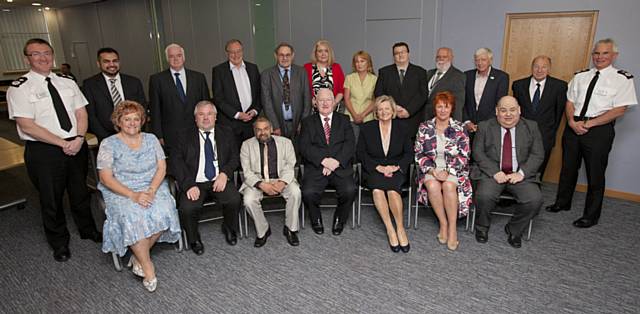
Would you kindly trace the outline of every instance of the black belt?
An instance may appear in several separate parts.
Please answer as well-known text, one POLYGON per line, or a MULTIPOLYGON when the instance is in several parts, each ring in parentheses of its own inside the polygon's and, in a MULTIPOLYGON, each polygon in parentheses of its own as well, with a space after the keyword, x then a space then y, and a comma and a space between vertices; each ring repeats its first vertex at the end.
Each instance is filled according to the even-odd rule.
POLYGON ((586 117, 586 116, 581 118, 578 116, 573 116, 573 120, 576 121, 586 121, 591 120, 597 118, 595 117, 586 117))

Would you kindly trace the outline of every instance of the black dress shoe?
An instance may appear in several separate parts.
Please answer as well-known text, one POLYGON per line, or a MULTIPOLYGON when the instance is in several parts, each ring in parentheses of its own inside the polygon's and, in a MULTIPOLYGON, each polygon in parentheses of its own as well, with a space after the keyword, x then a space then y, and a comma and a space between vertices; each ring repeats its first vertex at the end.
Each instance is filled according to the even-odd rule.
POLYGON ((335 219, 332 228, 332 234, 336 236, 341 234, 344 228, 344 222, 343 222, 339 219, 335 219))
POLYGON ((292 246, 298 246, 299 244, 299 239, 297 235, 297 231, 292 231, 286 226, 284 226, 283 233, 284 235, 287 239, 288 243, 292 246))
POLYGON ((319 219, 317 220, 312 222, 311 224, 313 231, 317 234, 322 234, 324 233, 324 229, 322 221, 319 219))
POLYGON ((203 243, 199 240, 190 244, 192 251, 197 255, 202 255, 204 252, 204 248, 203 243))
POLYGON ((504 229, 506 233, 508 236, 508 242, 512 247, 516 248, 520 248, 522 244, 521 236, 516 236, 512 234, 510 230, 508 224, 507 226, 506 224, 504 229))
POLYGON ((101 233, 97 231, 93 231, 93 232, 86 234, 81 234, 80 237, 82 239, 89 239, 97 243, 101 243, 102 241, 102 233, 101 233))
POLYGON ((394 246, 389 243, 389 246, 392 252, 397 253, 400 251, 400 246, 399 244, 394 246))
POLYGON ((488 240, 488 232, 486 231, 482 231, 478 229, 476 229, 475 234, 476 241, 480 243, 486 243, 488 240))
POLYGON ((410 245, 408 242, 406 246, 404 246, 400 245, 400 249, 401 249, 403 253, 408 253, 410 250, 410 245))
POLYGON ((56 261, 61 262, 65 262, 70 259, 71 254, 69 249, 68 246, 64 246, 54 250, 53 256, 56 261))
POLYGON ((589 228, 597 224, 597 221, 592 220, 584 218, 581 218, 573 222, 573 226, 579 228, 589 228))
POLYGON ((236 231, 229 230, 223 223, 222 228, 223 232, 225 235, 225 239, 228 244, 233 246, 237 244, 237 236, 235 232, 236 231))
POLYGON ((271 235, 271 232, 270 227, 269 227, 263 237, 256 237, 256 239, 254 243, 254 247, 262 247, 267 242, 267 238, 271 235))
POLYGON ((556 213, 562 211, 569 211, 570 209, 571 208, 566 208, 557 206, 556 204, 553 204, 546 207, 545 210, 549 212, 556 213))

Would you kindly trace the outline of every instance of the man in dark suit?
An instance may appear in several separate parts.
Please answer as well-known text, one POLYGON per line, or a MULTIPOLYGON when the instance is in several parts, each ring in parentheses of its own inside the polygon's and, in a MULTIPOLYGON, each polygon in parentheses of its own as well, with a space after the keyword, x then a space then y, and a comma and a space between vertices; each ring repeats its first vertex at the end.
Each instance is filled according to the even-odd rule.
POLYGON ((508 74, 498 69, 492 67, 493 55, 492 51, 488 48, 479 48, 474 55, 474 60, 476 69, 466 71, 465 98, 463 117, 463 121, 468 132, 473 133, 477 131, 477 124, 482 121, 495 117, 495 108, 498 101, 504 96, 508 94, 509 80, 508 74))
POLYGON ((120 65, 119 54, 115 49, 108 47, 98 49, 97 56, 97 65, 101 72, 85 80, 84 79, 82 90, 88 102, 87 108, 89 121, 89 130, 101 141, 105 138, 116 133, 111 119, 111 115, 116 104, 124 100, 133 100, 146 107, 146 99, 141 81, 137 78, 120 72, 120 65))
POLYGON ((209 92, 204 74, 184 68, 185 58, 184 49, 176 44, 171 44, 166 47, 165 52, 170 68, 166 70, 152 75, 149 82, 149 91, 152 131, 158 138, 169 156, 177 145, 177 136, 181 131, 194 127, 193 114, 196 103, 200 101, 209 99, 209 92))
POLYGON ((252 124, 262 108, 260 94, 260 76, 257 65, 243 60, 243 45, 238 39, 233 39, 228 41, 225 46, 225 50, 228 60, 218 65, 212 69, 212 82, 213 100, 220 112, 220 124, 228 126, 232 129, 236 137, 236 142, 239 146, 245 140, 253 137, 253 129, 252 124))
POLYGON ((413 64, 409 62, 409 47, 407 43, 400 42, 393 45, 394 64, 386 66, 380 69, 373 96, 377 97, 384 95, 392 96, 398 106, 397 118, 402 119, 406 122, 409 134, 414 138, 417 132, 418 126, 425 116, 425 104, 427 100, 427 80, 426 71, 421 67, 413 64))
POLYGON ((293 64, 295 53, 294 49, 289 43, 280 43, 276 48, 274 53, 277 63, 276 65, 264 71, 261 76, 261 91, 262 103, 266 117, 270 120, 273 125, 273 134, 283 136, 292 139, 296 145, 295 139, 299 132, 301 121, 311 113, 311 96, 306 72, 304 68, 297 65, 293 64))
POLYGON ((548 75, 551 65, 551 59, 547 56, 542 55, 534 58, 532 62, 532 76, 515 81, 512 86, 513 95, 517 100, 521 107, 522 117, 531 120, 536 121, 541 132, 545 154, 544 159, 539 170, 541 176, 543 175, 556 139, 556 133, 561 120, 566 102, 567 82, 555 78, 548 75))
POLYGON ((355 185, 353 179, 352 159, 355 152, 355 138, 349 117, 334 111, 334 98, 333 93, 330 89, 322 88, 317 92, 316 97, 318 112, 309 116, 302 121, 299 145, 304 167, 304 173, 302 189, 302 196, 305 206, 309 211, 312 228, 316 234, 322 234, 324 230, 319 204, 325 187, 330 184, 335 187, 338 200, 338 204, 333 217, 332 233, 339 236, 343 229, 355 197, 355 185))
POLYGON ((476 181, 476 188, 474 192, 477 207, 476 234, 476 240, 481 243, 487 243, 490 223, 490 213, 494 209, 500 195, 505 190, 514 195, 517 201, 514 214, 509 222, 505 227, 505 231, 508 235, 508 243, 515 248, 521 247, 521 236, 528 223, 538 212, 542 204, 542 199, 539 183, 538 169, 544 158, 544 151, 541 136, 536 122, 520 117, 520 108, 515 98, 507 96, 501 98, 495 110, 496 118, 492 118, 479 123, 478 130, 473 146, 474 163, 471 174, 471 178, 476 181))
POLYGON ((442 47, 437 50, 435 59, 436 63, 436 68, 427 71, 428 93, 427 104, 425 108, 425 117, 427 120, 433 118, 433 100, 436 94, 440 92, 449 91, 454 95, 456 104, 456 110, 452 113, 452 117, 456 120, 462 122, 462 114, 465 101, 465 85, 466 77, 463 72, 451 65, 454 57, 452 49, 447 47, 442 47))
POLYGON ((179 142, 170 161, 179 188, 178 203, 180 219, 192 249, 198 255, 203 254, 204 248, 198 230, 198 223, 205 199, 213 197, 222 208, 224 219, 222 227, 227 242, 231 245, 237 244, 237 234, 239 222, 238 215, 241 204, 241 198, 240 194, 231 180, 234 171, 239 165, 239 155, 232 132, 228 127, 215 124, 217 113, 216 107, 209 100, 199 101, 195 108, 195 124, 197 128, 183 130, 179 136, 179 142))

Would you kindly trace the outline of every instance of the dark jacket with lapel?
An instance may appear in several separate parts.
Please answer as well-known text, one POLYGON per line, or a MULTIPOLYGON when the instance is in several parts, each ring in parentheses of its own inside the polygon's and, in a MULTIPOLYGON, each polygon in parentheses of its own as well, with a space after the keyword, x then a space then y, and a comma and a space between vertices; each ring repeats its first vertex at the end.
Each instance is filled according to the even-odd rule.
POLYGON ((470 121, 476 124, 482 121, 495 117, 495 107, 500 98, 508 94, 509 80, 508 74, 496 68, 492 67, 480 100, 480 105, 476 103, 474 90, 476 77, 476 69, 466 71, 466 89, 463 118, 462 122, 470 121))
MULTIPOLYGON (((87 108, 90 131, 95 134, 100 141, 105 138, 116 133, 115 129, 111 120, 111 115, 114 109, 114 106, 111 94, 110 89, 102 73, 99 73, 83 81, 82 91, 88 102, 87 108)), ((120 79, 124 95, 120 95, 125 100, 131 100, 137 102, 146 108, 146 99, 141 81, 135 77, 120 73, 120 79)))
POLYGON ((336 159, 340 162, 340 166, 335 170, 335 174, 341 177, 351 176, 353 171, 352 166, 352 161, 355 151, 355 136, 348 116, 334 112, 332 118, 329 144, 326 143, 324 130, 319 113, 315 113, 303 119, 301 129, 299 140, 299 148, 305 167, 305 172, 310 171, 316 171, 321 172, 324 167, 320 164, 324 158, 331 157, 336 159))
MULTIPOLYGON (((230 61, 226 61, 212 68, 212 83, 213 101, 219 111, 218 118, 221 124, 227 125, 233 128, 246 127, 251 127, 255 118, 249 122, 243 122, 234 118, 237 112, 243 112, 232 71, 230 70, 230 61)), ((260 76, 257 65, 244 61, 250 84, 252 100, 252 104, 245 112, 255 110, 259 114, 262 109, 260 93, 260 76)))
MULTIPOLYGON (((443 76, 434 84, 433 88, 429 94, 425 108, 425 120, 429 120, 434 117, 433 108, 433 99, 437 93, 447 91, 451 92, 455 98, 456 107, 455 112, 453 112, 451 116, 458 121, 462 121, 462 116, 465 100, 465 85, 466 77, 463 72, 453 66, 451 66, 443 76)), ((432 69, 427 72, 427 83, 428 85, 432 78, 437 73, 436 69, 432 69)))
POLYGON ((531 76, 528 77, 515 81, 512 86, 513 95, 517 100, 521 109, 521 116, 530 120, 536 121, 542 135, 545 151, 551 150, 554 145, 557 130, 563 115, 566 102, 567 86, 567 82, 548 76, 547 77, 537 110, 534 110, 531 103, 531 97, 529 89, 531 76))
POLYGON ((382 139, 380 133, 379 120, 373 120, 361 125, 357 147, 357 155, 365 172, 370 173, 375 173, 375 168, 379 165, 398 165, 403 173, 407 175, 409 166, 414 157, 413 144, 410 136, 405 125, 396 119, 392 121, 390 142, 387 155, 385 156, 382 144, 382 139))
POLYGON ((384 95, 392 96, 397 104, 402 106, 409 112, 410 116, 408 119, 400 119, 400 121, 405 120, 408 127, 408 131, 411 137, 415 137, 419 124, 424 118, 424 110, 427 99, 427 84, 426 71, 421 67, 410 63, 407 68, 404 79, 401 85, 398 69, 395 64, 386 66, 380 69, 373 96, 377 97, 384 95))
POLYGON ((149 86, 149 93, 150 103, 152 132, 160 139, 164 139, 166 148, 176 146, 177 134, 183 130, 194 127, 194 108, 198 101, 210 99, 209 92, 205 77, 202 73, 186 69, 186 101, 183 103, 178 95, 177 88, 170 70, 167 70, 154 74, 150 77, 149 86))
MULTIPOLYGON (((196 178, 198 169, 200 152, 200 134, 198 129, 194 127, 183 131, 178 135, 179 141, 173 157, 169 158, 172 173, 176 179, 181 191, 185 191, 190 188, 196 185, 196 178)), ((233 178, 233 172, 239 167, 239 153, 231 129, 225 126, 219 125, 215 125, 215 153, 218 161, 219 171, 225 173, 229 179, 233 178)))

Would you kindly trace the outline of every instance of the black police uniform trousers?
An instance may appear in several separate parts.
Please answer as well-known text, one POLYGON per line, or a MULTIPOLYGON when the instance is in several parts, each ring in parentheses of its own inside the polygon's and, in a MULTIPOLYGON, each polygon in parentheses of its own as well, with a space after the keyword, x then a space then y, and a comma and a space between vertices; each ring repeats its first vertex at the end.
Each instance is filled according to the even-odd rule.
POLYGON ((85 142, 77 154, 73 156, 66 155, 60 147, 39 141, 26 141, 24 157, 28 174, 32 182, 40 194, 40 202, 42 219, 45 233, 48 242, 54 250, 68 245, 70 236, 67 226, 63 206, 63 199, 65 190, 68 194, 72 217, 81 236, 92 236, 96 231, 95 223, 90 208, 90 196, 86 184, 86 179, 88 168, 88 149, 85 142))
POLYGON ((614 121, 607 124, 590 128, 588 132, 583 135, 578 135, 567 125, 564 132, 562 144, 563 150, 563 159, 558 189, 555 203, 558 207, 565 208, 571 208, 571 204, 577 181, 578 173, 582 160, 584 160, 588 183, 584 212, 582 217, 597 222, 600 216, 601 212, 605 187, 605 174, 608 161, 608 157, 615 136, 614 121))

